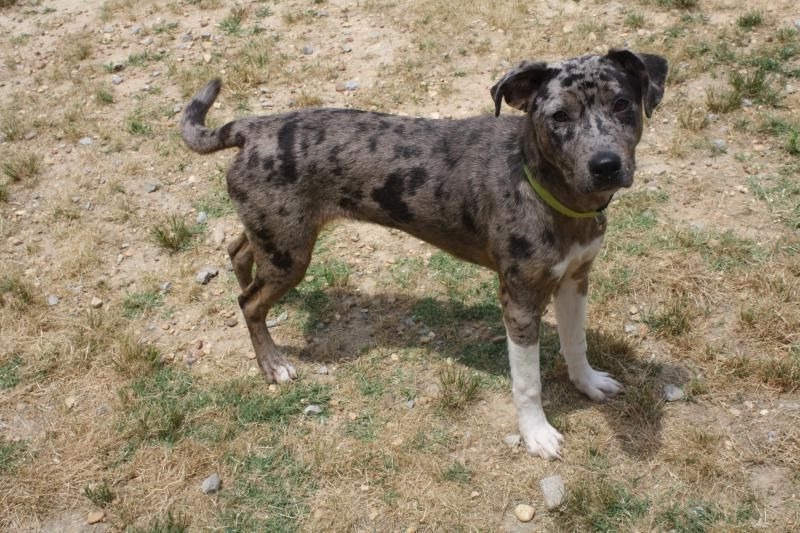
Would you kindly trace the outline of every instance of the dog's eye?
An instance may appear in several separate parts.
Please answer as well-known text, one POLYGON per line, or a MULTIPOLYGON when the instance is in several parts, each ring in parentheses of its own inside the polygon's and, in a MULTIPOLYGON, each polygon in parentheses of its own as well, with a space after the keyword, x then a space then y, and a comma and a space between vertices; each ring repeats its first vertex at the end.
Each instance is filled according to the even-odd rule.
POLYGON ((562 110, 560 110, 555 113, 554 113, 552 117, 555 121, 560 122, 568 122, 569 120, 569 116, 566 111, 562 110))
POLYGON ((617 113, 625 111, 629 108, 631 104, 629 100, 622 98, 615 100, 614 107, 614 112, 617 113))

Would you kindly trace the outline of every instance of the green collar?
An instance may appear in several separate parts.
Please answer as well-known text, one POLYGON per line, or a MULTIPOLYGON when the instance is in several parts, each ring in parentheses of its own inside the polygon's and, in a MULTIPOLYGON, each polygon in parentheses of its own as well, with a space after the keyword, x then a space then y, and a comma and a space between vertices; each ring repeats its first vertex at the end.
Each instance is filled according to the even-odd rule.
POLYGON ((550 207, 559 213, 565 216, 578 219, 591 218, 595 218, 602 215, 602 211, 589 211, 583 212, 575 211, 564 205, 557 199, 540 183, 534 178, 527 164, 523 163, 523 169, 530 184, 539 197, 550 207))

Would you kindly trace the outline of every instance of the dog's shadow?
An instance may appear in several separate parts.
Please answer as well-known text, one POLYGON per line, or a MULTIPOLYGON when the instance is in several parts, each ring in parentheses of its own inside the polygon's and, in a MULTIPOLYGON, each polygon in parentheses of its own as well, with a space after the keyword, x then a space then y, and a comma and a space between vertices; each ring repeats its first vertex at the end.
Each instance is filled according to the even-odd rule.
MULTIPOLYGON (((297 304, 303 317, 301 326, 309 343, 300 350, 300 359, 323 362, 334 362, 356 358, 367 349, 380 348, 392 349, 415 348, 426 349, 437 357, 450 357, 464 365, 495 376, 509 376, 509 366, 501 311, 498 304, 489 302, 468 305, 459 301, 436 298, 415 298, 406 294, 384 293, 368 296, 337 289, 303 294, 290 293, 283 303, 289 305, 297 304), (433 341, 422 341, 430 332, 434 332, 433 341)), ((640 458, 651 457, 660 448, 663 410, 662 387, 665 379, 679 385, 689 380, 686 371, 679 367, 646 361, 633 342, 623 335, 590 328, 587 332, 589 362, 595 367, 609 372, 625 385, 625 393, 605 403, 596 404, 577 391, 569 381, 565 363, 559 353, 558 335, 553 327, 542 325, 540 340, 542 378, 548 418, 559 429, 568 432, 566 414, 598 404, 626 454, 640 458)))

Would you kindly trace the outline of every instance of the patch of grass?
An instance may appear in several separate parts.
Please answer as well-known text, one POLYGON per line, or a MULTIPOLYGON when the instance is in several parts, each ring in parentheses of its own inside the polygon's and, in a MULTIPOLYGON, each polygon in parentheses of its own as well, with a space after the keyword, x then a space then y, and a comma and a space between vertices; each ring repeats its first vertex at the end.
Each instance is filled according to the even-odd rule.
POLYGON ((8 200, 8 188, 7 183, 3 182, 1 183, 0 184, 0 202, 7 202, 8 200))
POLYGON ((663 530, 668 530, 692 533, 701 533, 707 531, 717 522, 723 517, 723 513, 716 509, 714 505, 703 502, 697 502, 677 503, 671 505, 665 510, 659 513, 656 519, 663 530))
POLYGON ((139 340, 129 334, 124 334, 117 344, 112 355, 112 362, 116 370, 124 376, 141 378, 152 374, 161 367, 161 352, 155 345, 139 340))
POLYGON ((8 307, 13 310, 17 311, 21 311, 33 304, 34 298, 34 290, 29 284, 13 274, 5 274, 0 279, 0 307, 8 307))
POLYGON ((277 52, 274 39, 264 36, 247 40, 243 48, 239 50, 234 61, 230 63, 226 85, 234 96, 244 93, 249 89, 258 85, 269 82, 276 74, 280 73, 286 60, 277 52))
POLYGON ((20 383, 20 378, 18 370, 22 363, 22 359, 18 356, 14 356, 9 360, 0 365, 0 390, 14 387, 20 383))
POLYGON ((565 507, 558 515, 558 520, 566 523, 567 527, 571 529, 590 530, 606 532, 636 529, 633 525, 637 519, 645 514, 650 508, 650 501, 645 498, 640 498, 630 492, 629 488, 618 482, 614 482, 602 477, 596 480, 588 481, 583 480, 570 489, 565 507))
POLYGON ((700 131, 708 125, 708 115, 702 107, 694 105, 685 105, 679 112, 678 118, 680 126, 688 131, 695 132, 700 131))
POLYGON ((260 449, 243 456, 228 455, 225 460, 238 474, 232 486, 221 493, 220 498, 225 502, 218 516, 218 521, 225 531, 275 531, 288 532, 300 529, 299 521, 308 511, 307 501, 316 488, 310 468, 293 457, 289 449, 276 443, 268 448, 260 449))
POLYGON ((105 480, 101 484, 97 484, 92 486, 88 485, 83 489, 83 494, 95 505, 102 508, 105 508, 112 503, 115 496, 105 480))
POLYGON ((143 52, 129 55, 127 61, 128 66, 143 67, 147 67, 153 62, 159 61, 164 58, 164 54, 159 52, 150 52, 148 49, 143 52))
POLYGON ((149 136, 152 132, 152 126, 145 121, 144 114, 141 109, 136 109, 130 114, 128 116, 126 120, 126 128, 128 133, 135 136, 149 136))
POLYGON ((293 99, 293 108, 302 108, 317 107, 321 106, 324 102, 319 96, 301 92, 301 94, 293 99))
POLYGON ((235 211, 230 199, 226 191, 221 189, 213 189, 194 203, 194 207, 198 212, 205 211, 209 218, 215 218, 233 214, 235 211))
POLYGON ((438 374, 440 389, 439 403, 444 407, 448 409, 457 409, 462 407, 476 398, 480 388, 480 380, 478 376, 464 369, 454 366, 442 369, 438 374))
POLYGON ((174 253, 188 249, 191 245, 194 236, 196 231, 192 228, 180 217, 176 215, 171 215, 163 222, 151 228, 151 234, 158 245, 174 253))
POLYGON ((371 442, 377 437, 376 421, 374 415, 370 410, 359 415, 353 420, 348 420, 344 425, 344 433, 349 436, 353 437, 363 442, 371 442))
POLYGON ((10 107, 6 107, 0 113, 0 135, 7 141, 11 141, 11 142, 19 140, 23 137, 23 123, 18 114, 10 107))
POLYGON ((5 8, 10 7, 17 4, 17 0, 0 0, 0 8, 5 8))
POLYGON ((227 17, 226 17, 219 23, 219 27, 222 32, 228 35, 239 35, 242 30, 242 23, 244 20, 247 12, 245 8, 239 5, 232 7, 227 17))
POLYGON ((7 440, 3 437, 0 437, 0 473, 13 473, 17 465, 21 460, 23 455, 27 448, 23 442, 15 442, 7 440))
POLYGON ((656 0, 656 3, 660 6, 668 8, 687 9, 693 9, 697 7, 699 3, 699 0, 656 0))
POLYGON ((469 483, 472 477, 472 473, 466 466, 456 460, 442 475, 442 480, 463 483, 469 483))
POLYGON ((747 98, 759 103, 775 107, 779 101, 779 93, 773 89, 766 70, 762 68, 758 68, 753 71, 742 73, 736 70, 731 74, 730 83, 733 88, 736 95, 740 98, 747 98))
POLYGON ((751 30, 759 26, 763 23, 763 13, 758 10, 752 10, 745 13, 738 17, 736 22, 738 27, 747 30, 751 30))
POLYGON ((624 25, 632 29, 639 29, 643 27, 645 20, 644 16, 634 11, 629 11, 624 21, 624 25))
POLYGON ((667 300, 657 310, 646 313, 643 318, 644 323, 653 331, 660 335, 671 337, 679 337, 685 335, 690 330, 692 321, 696 314, 688 298, 685 294, 671 294, 667 300))
POLYGON ((126 530, 132 533, 188 533, 190 529, 188 520, 184 514, 177 516, 169 511, 165 517, 155 517, 147 527, 143 528, 130 528, 126 530))
POLYGON ((159 291, 151 290, 146 290, 138 292, 126 294, 122 304, 123 314, 127 319, 138 318, 148 311, 154 309, 163 305, 164 296, 159 291))
POLYGON ((110 105, 114 103, 114 97, 113 93, 104 88, 100 87, 95 92, 95 100, 99 103, 103 105, 110 105))
POLYGON ((64 56, 69 62, 76 63, 85 60, 91 57, 93 50, 93 39, 87 34, 78 34, 71 37, 64 51, 64 56))
POLYGON ((706 90, 706 105, 709 111, 716 113, 728 113, 738 109, 741 105, 741 98, 736 91, 727 90, 716 87, 708 87, 706 90))
POLYGON ((42 169, 42 157, 35 153, 20 151, 16 152, 5 154, 4 159, 1 166, 3 174, 13 183, 32 179, 39 175, 42 169))
POLYGON ((262 384, 256 387, 247 387, 245 383, 234 383, 218 391, 214 397, 216 405, 225 405, 234 407, 236 421, 241 424, 263 423, 268 424, 286 424, 290 418, 301 414, 305 406, 312 404, 318 405, 324 409, 328 405, 330 398, 330 387, 318 384, 309 384, 297 383, 290 386, 282 387, 277 395, 271 394, 266 391, 262 384), (241 394, 246 390, 248 394, 241 394))
POLYGON ((152 32, 156 34, 172 34, 178 27, 178 22, 162 22, 157 24, 152 27, 152 32))
POLYGON ((759 128, 759 132, 768 133, 776 137, 784 139, 784 148, 789 155, 800 156, 800 126, 778 117, 768 117, 759 128))
POLYGON ((424 263, 420 258, 414 257, 403 257, 396 261, 390 268, 391 275, 394 281, 400 288, 405 289, 412 285, 415 281, 420 272, 424 269, 424 263))

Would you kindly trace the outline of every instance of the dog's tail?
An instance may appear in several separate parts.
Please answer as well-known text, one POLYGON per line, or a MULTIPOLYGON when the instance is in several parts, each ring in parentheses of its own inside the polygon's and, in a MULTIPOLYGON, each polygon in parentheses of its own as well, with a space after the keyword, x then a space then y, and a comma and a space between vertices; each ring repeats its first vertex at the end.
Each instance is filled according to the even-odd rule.
POLYGON ((208 153, 235 146, 242 147, 244 143, 244 137, 241 132, 237 132, 236 121, 230 122, 219 128, 210 129, 205 126, 205 119, 208 111, 221 90, 221 80, 215 79, 210 82, 191 99, 184 110, 181 120, 181 132, 183 140, 190 149, 200 153, 208 153))

